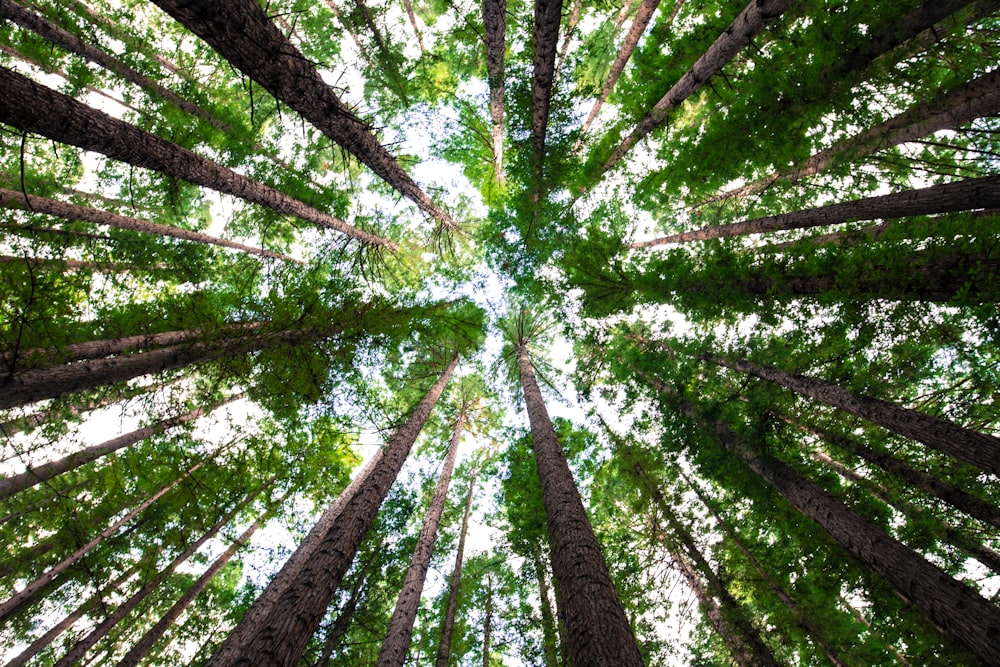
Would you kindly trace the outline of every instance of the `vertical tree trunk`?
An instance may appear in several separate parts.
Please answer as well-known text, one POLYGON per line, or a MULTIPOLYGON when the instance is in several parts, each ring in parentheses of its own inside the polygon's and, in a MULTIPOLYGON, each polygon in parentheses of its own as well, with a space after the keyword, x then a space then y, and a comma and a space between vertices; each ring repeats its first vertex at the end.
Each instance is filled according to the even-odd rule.
POLYGON ((102 154, 132 165, 150 169, 266 207, 282 214, 295 216, 309 222, 341 232, 366 244, 395 249, 394 243, 360 230, 277 190, 224 167, 177 145, 85 105, 8 69, 0 67, 0 86, 9 93, 0 98, 0 121, 27 132, 37 133, 50 139, 102 154))
POLYGON ((517 345, 518 362, 541 484, 553 557, 553 574, 560 581, 561 593, 560 605, 565 611, 570 651, 575 667, 586 667, 610 664, 626 666, 643 664, 634 636, 614 587, 565 457, 547 413, 526 348, 522 341, 517 345))
POLYGON ((426 50, 423 41, 422 35, 417 23, 416 18, 411 0, 403 0, 405 9, 417 40, 421 55, 426 55, 426 50))
POLYGON ((391 485, 394 481, 419 433, 458 363, 457 355, 451 361, 441 376, 386 445, 379 460, 344 504, 333 524, 299 568, 266 617, 245 630, 248 639, 240 644, 221 647, 208 663, 213 667, 225 665, 296 665, 326 611, 391 485))
POLYGON ((429 568, 440 520, 443 513, 466 416, 464 412, 460 412, 453 427, 453 432, 443 466, 408 569, 376 663, 377 667, 402 667, 408 651, 426 574, 429 568))
POLYGON ((545 151, 545 143, 554 76, 556 51, 558 46, 558 34, 561 18, 562 0, 535 0, 534 8, 533 55, 533 85, 532 130, 533 161, 536 181, 535 187, 541 189, 545 151))
POLYGON ((503 166, 503 137, 505 76, 504 59, 506 48, 506 0, 482 0, 482 12, 490 94, 490 110, 492 125, 492 149, 494 161, 494 173, 497 183, 502 185, 504 181, 503 166))
POLYGON ((302 116, 333 141, 341 146, 446 228, 453 229, 457 225, 445 212, 433 203, 364 124, 340 100, 332 88, 323 81, 317 69, 284 36, 268 18, 262 7, 252 0, 228 0, 210 3, 192 2, 185 0, 155 0, 156 4, 205 41, 224 58, 302 116))
POLYGON ((483 667, 490 667, 491 634, 492 630, 492 617, 493 609, 492 586, 488 586, 485 608, 483 640, 483 667))
POLYGON ((553 612, 548 581, 540 547, 535 544, 532 553, 536 579, 538 584, 543 638, 542 642, 545 667, 559 667, 558 652, 559 644, 557 634, 556 618, 553 612))
POLYGON ((339 646, 347 630, 364 593, 368 570, 376 559, 374 555, 369 558, 361 569, 354 584, 351 589, 351 593, 347 602, 337 615, 336 619, 327 632, 322 652, 314 667, 327 667, 330 663, 330 659, 333 653, 339 646))
POLYGON ((84 449, 57 460, 48 462, 29 469, 22 473, 4 478, 0 478, 0 499, 6 498, 26 489, 45 482, 59 475, 77 468, 109 454, 163 432, 194 420, 227 404, 243 398, 246 394, 239 394, 205 408, 198 408, 177 416, 161 420, 151 425, 133 431, 96 445, 84 449))
POLYGON ((451 575, 445 616, 442 626, 442 634, 436 658, 436 667, 448 667, 452 637, 457 610, 463 563, 465 542, 471 513, 476 474, 475 472, 470 476, 469 486, 466 497, 465 507, 454 567, 451 575))

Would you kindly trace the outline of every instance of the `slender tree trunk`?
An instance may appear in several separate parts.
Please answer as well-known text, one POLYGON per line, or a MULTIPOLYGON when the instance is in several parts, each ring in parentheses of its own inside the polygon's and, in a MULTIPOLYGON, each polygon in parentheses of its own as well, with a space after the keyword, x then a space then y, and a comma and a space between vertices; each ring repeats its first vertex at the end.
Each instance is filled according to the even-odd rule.
POLYGON ((429 568, 438 529, 445 505, 466 416, 463 410, 458 416, 453 428, 452 438, 447 451, 443 466, 408 569, 376 663, 377 667, 402 667, 411 643, 412 633, 427 572, 429 568))
POLYGON ((396 92, 404 107, 409 107, 410 103, 406 94, 407 81, 397 66, 397 61, 388 46, 388 42, 377 25, 371 12, 364 0, 352 0, 365 25, 373 37, 379 56, 378 65, 384 70, 395 83, 396 92))
POLYGON ((1000 111, 1000 71, 995 70, 959 87, 948 91, 931 101, 911 108, 884 122, 837 143, 819 152, 785 172, 779 172, 736 189, 721 193, 703 202, 699 206, 727 199, 744 197, 766 189, 779 180, 795 182, 821 172, 837 162, 854 160, 944 130, 956 130, 978 118, 995 115, 1000 111))
POLYGON ((472 507, 476 473, 474 471, 470 479, 466 499, 462 525, 460 533, 455 562, 451 576, 445 616, 442 627, 442 635, 436 658, 436 667, 448 667, 452 637, 457 610, 463 564, 465 543, 472 507))
MULTIPOLYGON (((86 636, 80 640, 56 663, 54 667, 72 667, 80 664, 86 654, 95 644, 106 636, 116 625, 133 611, 183 564, 224 527, 230 523, 237 514, 248 506, 265 488, 261 486, 220 519, 205 533, 191 544, 130 597, 123 602, 86 636)), ((267 486, 276 479, 272 477, 267 486)))
POLYGON ((60 407, 56 407, 14 418, 0 424, 0 436, 10 437, 17 433, 31 431, 54 420, 67 421, 73 420, 85 413, 125 401, 153 390, 158 387, 143 387, 135 388, 129 387, 123 392, 109 392, 105 395, 88 399, 80 403, 60 407))
POLYGON ((403 0, 404 6, 405 9, 417 40, 421 55, 426 55, 426 51, 421 32, 418 26, 415 15, 412 2, 411 0, 403 0))
MULTIPOLYGON (((877 631, 872 628, 871 624, 862 613, 843 597, 839 595, 839 600, 843 607, 848 610, 857 622, 872 630, 875 635, 881 637, 877 631)), ((899 663, 905 667, 909 667, 909 663, 905 657, 899 652, 898 648, 886 642, 894 653, 899 663)))
POLYGON ((554 76, 556 52, 558 45, 558 34, 561 18, 562 0, 535 0, 534 8, 533 55, 533 73, 532 140, 536 187, 540 188, 545 152, 545 143, 554 76))
POLYGON ((25 472, 0 479, 0 499, 4 499, 24 490, 48 481, 57 476, 75 469, 124 448, 153 436, 195 420, 227 404, 244 398, 246 394, 242 393, 205 408, 198 408, 177 416, 161 420, 155 423, 68 455, 60 459, 29 468, 25 472))
POLYGON ((559 74, 562 69, 570 47, 571 42, 582 13, 583 5, 582 0, 574 0, 567 23, 567 26, 563 40, 563 45, 559 52, 558 61, 553 74, 553 86, 558 80, 559 74))
POLYGON ((680 106, 685 100, 696 92, 771 22, 792 5, 795 0, 752 0, 713 44, 667 93, 657 102, 649 113, 643 117, 632 131, 612 153, 602 167, 602 174, 614 167, 631 149, 640 140, 665 123, 669 113, 680 106))
POLYGON ((487 588, 487 595, 485 607, 483 641, 483 667, 490 667, 490 658, 493 608, 492 585, 487 588))
POLYGON ((340 611, 328 631, 325 639, 322 654, 316 662, 314 667, 327 667, 330 663, 330 659, 333 653, 339 646, 347 630, 364 593, 368 570, 376 559, 373 554, 361 569, 353 586, 348 601, 340 611))
POLYGON ((278 259, 302 264, 303 262, 286 255, 250 246, 200 233, 136 218, 128 217, 105 211, 71 204, 34 195, 27 197, 21 192, 0 188, 0 206, 45 214, 69 220, 78 220, 125 230, 173 238, 234 249, 268 258, 278 259))
POLYGON ((214 667, 225 665, 296 665, 326 611, 390 487, 402 466, 415 440, 458 363, 457 355, 384 448, 382 456, 347 500, 330 528, 297 570, 294 580, 288 584, 266 617, 246 630, 249 639, 239 644, 221 647, 208 664, 214 667))
POLYGON ((504 183, 503 163, 503 136, 505 75, 504 59, 506 48, 506 0, 482 0, 482 12, 490 94, 490 110, 492 125, 491 136, 495 178, 499 185, 504 183))
POLYGON ((324 82, 316 68, 293 46, 267 17, 262 7, 252 0, 229 0, 207 3, 184 0, 155 0, 156 4, 205 41, 224 58, 306 119, 329 138, 370 168, 392 186, 448 229, 456 228, 455 222, 426 195, 364 124, 340 100, 332 88, 324 82))
POLYGON ((552 551, 553 574, 559 580, 561 588, 560 605, 565 611, 570 651, 575 667, 586 667, 610 664, 625 666, 643 664, 634 636, 614 587, 565 457, 547 413, 526 348, 522 342, 517 347, 519 370, 531 428, 533 446, 538 467, 552 551))
POLYGON ((808 398, 839 409, 872 422, 902 436, 916 440, 943 453, 976 466, 995 475, 1000 475, 1000 439, 965 428, 947 420, 915 411, 898 405, 877 399, 855 395, 842 387, 815 378, 788 373, 776 368, 754 364, 748 361, 705 354, 702 358, 722 366, 772 382, 808 398))
POLYGON ((7 69, 0 67, 0 86, 8 92, 0 100, 0 121, 22 130, 39 134, 52 140, 76 146, 137 166, 150 169, 266 207, 282 214, 295 216, 309 222, 341 232, 366 244, 395 249, 394 243, 360 230, 277 190, 219 165, 180 146, 112 117, 7 69))
POLYGON ((629 244, 629 248, 640 248, 795 229, 805 229, 860 220, 870 220, 994 208, 1000 207, 1000 176, 988 176, 932 186, 892 194, 865 198, 852 201, 711 227, 629 244))
POLYGON ((545 667, 559 667, 558 652, 558 643, 556 621, 553 611, 548 582, 544 563, 542 559, 541 549, 536 543, 532 550, 536 579, 538 583, 542 626, 543 644, 543 652, 545 660, 545 667))

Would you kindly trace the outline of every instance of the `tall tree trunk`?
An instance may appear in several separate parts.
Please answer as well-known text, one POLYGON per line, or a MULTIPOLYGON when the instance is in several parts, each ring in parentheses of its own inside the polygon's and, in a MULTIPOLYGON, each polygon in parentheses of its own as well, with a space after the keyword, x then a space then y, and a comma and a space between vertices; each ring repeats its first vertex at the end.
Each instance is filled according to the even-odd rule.
POLYGON ((493 608, 492 586, 488 586, 485 607, 483 641, 483 667, 490 667, 490 658, 493 608))
MULTIPOLYGON (((881 637, 877 630, 873 629, 871 624, 865 616, 847 600, 843 597, 839 595, 839 600, 841 604, 855 619, 859 623, 870 629, 877 636, 881 637)), ((903 667, 910 667, 908 660, 899 652, 898 648, 889 644, 883 640, 883 642, 890 646, 898 661, 903 667)))
POLYGON ((376 663, 377 667, 402 667, 408 651, 426 575, 429 568, 438 529, 445 505, 466 416, 463 409, 457 417, 444 463, 408 569, 376 663))
POLYGON ((392 186, 448 229, 456 228, 455 222, 426 195, 364 124, 340 100, 332 88, 323 81, 317 69, 293 46, 267 17, 262 7, 252 0, 226 0, 212 3, 192 2, 188 0, 155 0, 156 4, 205 41, 224 58, 306 119, 329 138, 370 168, 392 186))
POLYGON ((99 153, 132 165, 150 169, 269 208, 279 213, 294 216, 306 221, 341 232, 366 244, 395 249, 394 243, 360 230, 277 190, 217 164, 182 147, 101 112, 5 68, 0 67, 0 85, 8 92, 0 100, 0 121, 27 132, 37 133, 49 139, 99 153))
POLYGON ((823 632, 791 597, 750 550, 737 533, 735 528, 722 516, 716 502, 707 496, 699 484, 680 471, 687 484, 710 512, 729 540, 743 555, 760 578, 789 611, 809 637, 823 652, 835 667, 847 667, 847 663, 842 660, 838 652, 826 639, 823 632))
POLYGON ((482 0, 482 12, 487 63, 488 81, 490 92, 490 110, 492 125, 492 149, 494 161, 494 173, 497 183, 502 185, 504 181, 503 164, 503 136, 505 75, 504 58, 506 50, 506 0, 482 0))
POLYGON ((542 626, 544 663, 545 667, 559 667, 558 652, 559 644, 557 634, 556 618, 553 612, 545 565, 542 558, 542 552, 540 546, 535 543, 532 550, 532 558, 539 590, 540 607, 542 626))
POLYGON ((472 507, 476 473, 474 471, 470 478, 465 504, 465 508, 460 533, 455 562, 450 579, 448 599, 447 600, 445 617, 442 626, 442 634, 436 658, 436 667, 448 667, 452 637, 457 610, 463 564, 465 543, 472 507))
POLYGON ((34 601, 41 591, 54 580, 123 526, 202 467, 208 461, 206 459, 189 468, 183 475, 151 496, 135 508, 109 526, 96 536, 26 586, 7 600, 0 604, 0 623, 24 605, 34 601))
POLYGON ((712 45, 655 105, 652 109, 623 140, 613 151, 600 170, 602 174, 614 167, 631 149, 640 140, 665 123, 669 113, 680 106, 685 100, 696 92, 771 22, 792 5, 795 0, 752 0, 712 45))
MULTIPOLYGON (((215 523, 211 528, 179 554, 136 592, 123 602, 87 635, 76 643, 59 661, 55 663, 55 667, 72 667, 81 663, 85 655, 95 644, 106 636, 116 625, 133 611, 183 564, 224 527, 230 523, 237 514, 248 506, 265 488, 261 487, 253 492, 215 523)), ((273 477, 265 486, 269 486, 277 477, 273 477)))
POLYGON ((988 176, 932 186, 886 195, 864 198, 857 200, 710 227, 629 244, 629 248, 640 248, 795 229, 805 229, 860 220, 870 220, 994 208, 1000 207, 1000 176, 988 176))
POLYGON ((352 0, 365 25, 373 37, 379 56, 377 63, 389 76, 395 82, 396 92, 404 107, 409 107, 410 103, 406 94, 407 81, 397 66, 396 61, 389 47, 388 42, 377 25, 371 12, 364 0, 352 0))
POLYGON ((287 494, 265 511, 221 554, 212 563, 157 622, 154 626, 150 628, 118 663, 115 667, 134 667, 148 654, 155 644, 231 559, 239 549, 246 545, 250 539, 281 505, 287 496, 287 494))
POLYGON ((526 347, 520 341, 517 348, 519 370, 532 433, 532 441, 538 467, 552 551, 553 574, 560 581, 561 593, 560 605, 565 611, 570 651, 575 667, 586 667, 609 664, 626 666, 643 664, 633 633, 612 582, 597 541, 553 426, 548 416, 526 347))
POLYGON ((338 614, 335 621, 331 625, 327 632, 322 653, 315 663, 315 667, 328 667, 332 654, 339 646, 347 630, 364 593, 368 571, 376 559, 374 555, 368 559, 360 570, 355 582, 352 587, 350 597, 338 614))
MULTIPOLYGON (((1000 610, 971 588, 956 580, 921 556, 885 533, 880 526, 855 512, 787 465, 775 459, 761 457, 731 429, 722 423, 705 421, 696 406, 684 402, 680 411, 710 428, 723 447, 745 462, 749 468, 789 501, 793 507, 819 524, 830 536, 863 564, 880 575, 893 586, 903 599, 921 609, 935 625, 965 645, 986 664, 1000 664, 1000 644, 995 640, 1000 634, 1000 610)), ((653 388, 670 397, 675 396, 669 387, 654 378, 644 376, 653 388)))
POLYGON ((932 101, 917 105, 882 123, 836 143, 817 153, 785 172, 777 172, 736 189, 721 193, 703 202, 699 206, 727 199, 744 197, 766 189, 779 180, 794 182, 821 172, 837 162, 854 160, 944 130, 956 130, 978 118, 995 115, 1000 111, 1000 71, 995 70, 942 94, 932 101))
POLYGON ((417 40, 421 55, 426 55, 426 51, 421 32, 418 26, 412 2, 411 0, 403 0, 404 7, 417 40))
POLYGON ((125 230, 213 245, 238 250, 263 257, 283 260, 302 264, 303 262, 286 255, 207 235, 202 233, 100 210, 58 201, 34 195, 27 197, 21 192, 0 188, 0 206, 49 215, 72 221, 78 220, 125 230))
POLYGON ((883 427, 902 436, 916 440, 943 453, 976 466, 995 475, 1000 475, 1000 438, 971 430, 944 419, 929 415, 878 399, 855 395, 842 387, 811 377, 789 373, 773 367, 758 365, 745 360, 705 354, 700 357, 719 365, 772 382, 808 398, 834 407, 883 427))
POLYGON ((559 51, 558 61, 555 68, 553 76, 553 86, 558 82, 559 73, 562 69, 571 44, 572 39, 582 14, 583 4, 582 0, 574 0, 567 23, 566 31, 564 35, 562 48, 559 51))
POLYGON ((177 416, 161 420, 155 423, 68 455, 60 459, 32 467, 21 473, 0 479, 0 499, 9 497, 19 492, 45 482, 57 476, 160 433, 192 421, 227 404, 245 397, 244 392, 205 408, 198 408, 177 416))
POLYGON ((346 501, 330 528, 301 565, 266 617, 245 630, 246 641, 221 647, 208 663, 213 667, 224 665, 296 665, 326 611, 390 487, 402 466, 414 442, 458 363, 457 355, 450 362, 444 372, 385 446, 381 457, 346 501))
POLYGON ((533 53, 533 85, 532 130, 533 162, 537 189, 541 187, 545 149, 545 143, 554 76, 555 60, 558 43, 558 34, 561 18, 562 0, 535 0, 534 8, 533 53))

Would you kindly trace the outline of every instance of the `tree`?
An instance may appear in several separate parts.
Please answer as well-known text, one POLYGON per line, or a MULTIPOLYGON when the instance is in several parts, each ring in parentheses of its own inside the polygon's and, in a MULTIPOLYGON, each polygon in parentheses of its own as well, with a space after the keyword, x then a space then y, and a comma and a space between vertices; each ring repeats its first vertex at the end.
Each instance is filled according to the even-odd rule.
POLYGON ((448 595, 444 619, 442 623, 441 638, 439 644, 435 663, 437 667, 448 667, 453 633, 458 604, 459 589, 461 582, 465 543, 472 506, 476 473, 470 477, 466 499, 458 546, 455 558, 455 563, 449 581, 448 595))

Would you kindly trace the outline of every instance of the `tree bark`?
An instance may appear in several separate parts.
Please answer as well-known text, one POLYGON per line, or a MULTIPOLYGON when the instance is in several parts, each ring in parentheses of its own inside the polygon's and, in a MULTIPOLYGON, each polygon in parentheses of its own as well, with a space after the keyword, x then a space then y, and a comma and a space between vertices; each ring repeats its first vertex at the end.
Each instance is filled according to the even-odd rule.
POLYGON ((436 658, 436 667, 448 667, 452 637, 457 610, 463 564, 465 543, 471 513, 475 481, 475 472, 469 482, 462 525, 459 538, 455 562, 451 576, 445 616, 442 627, 442 635, 436 658))
POLYGON ((426 51, 421 32, 418 26, 416 18, 411 0, 403 0, 405 9, 417 40, 421 55, 425 55, 426 51))
POLYGON ((987 176, 868 198, 710 227, 629 244, 629 248, 639 248, 795 229, 804 229, 853 221, 935 214, 978 209, 1000 208, 1000 176, 987 176))
POLYGON ((559 51, 558 61, 554 71, 553 80, 553 86, 558 80, 559 74, 562 69, 571 44, 572 38, 581 17, 583 6, 582 0, 574 0, 568 19, 562 47, 559 51))
POLYGON ((463 410, 458 415, 443 466, 408 569, 376 663, 376 667, 400 667, 404 664, 410 643, 426 575, 429 568, 438 529, 445 505, 466 416, 463 410))
POLYGON ((487 595, 485 607, 483 642, 483 667, 490 667, 490 658, 493 608, 492 587, 487 590, 487 595))
POLYGON ((37 133, 50 139, 102 154, 132 165, 150 169, 269 208, 279 213, 294 216, 309 222, 341 232, 366 244, 395 249, 396 244, 358 229, 277 190, 219 165, 184 148, 110 116, 0 66, 0 86, 8 92, 0 100, 0 121, 27 132, 37 133))
POLYGON ((556 52, 558 45, 558 34, 561 18, 562 0, 535 0, 534 8, 533 53, 533 86, 532 131, 533 161, 536 180, 535 188, 540 188, 545 152, 545 143, 554 76, 556 52))
POLYGON ((248 630, 248 639, 237 646, 222 647, 208 664, 214 667, 222 665, 296 665, 326 611, 390 487, 402 466, 415 440, 458 363, 457 355, 451 361, 441 376, 386 445, 380 458, 344 504, 333 524, 298 569, 294 580, 285 588, 267 616, 248 630))
POLYGON ((331 87, 324 82, 316 68, 284 36, 268 18, 261 6, 251 0, 230 0, 208 3, 185 0, 155 0, 156 4, 205 41, 224 58, 302 116, 329 138, 349 152, 446 228, 452 229, 457 226, 450 216, 433 203, 364 124, 341 101, 331 87))
POLYGON ((553 612, 545 566, 542 557, 541 549, 536 543, 532 550, 536 580, 538 584, 543 638, 542 642, 545 667, 559 667, 557 629, 555 616, 553 612))
POLYGON ((795 0, 752 0, 713 44, 667 93, 656 103, 652 109, 623 140, 603 165, 601 173, 605 173, 615 166, 631 149, 640 140, 665 123, 669 113, 680 106, 685 100, 696 92, 771 22, 792 5, 795 0))
POLYGON ((375 561, 375 556, 371 556, 359 572, 356 580, 351 589, 350 597, 327 632, 322 653, 314 667, 328 667, 333 652, 338 647, 348 628, 355 612, 362 598, 369 569, 375 561))
POLYGON ((0 188, 0 206, 53 216, 68 220, 78 220, 114 228, 224 247, 264 257, 303 264, 304 262, 283 254, 172 226, 160 224, 146 220, 124 216, 105 211, 58 201, 34 195, 27 197, 21 192, 0 188))
POLYGON ((565 611, 570 653, 575 667, 586 667, 611 664, 626 666, 643 664, 634 636, 610 577, 598 543, 548 414, 524 343, 519 341, 517 347, 519 370, 532 433, 532 441, 538 467, 552 550, 553 575, 560 581, 561 593, 560 605, 565 611))
POLYGON ((487 63, 488 81, 490 92, 490 110, 492 125, 491 139, 494 162, 494 173, 497 183, 502 185, 504 181, 503 164, 503 137, 505 76, 504 58, 506 50, 506 0, 482 0, 482 12, 487 63))

